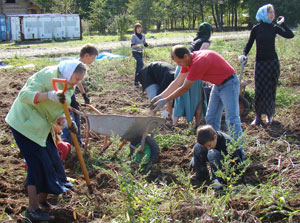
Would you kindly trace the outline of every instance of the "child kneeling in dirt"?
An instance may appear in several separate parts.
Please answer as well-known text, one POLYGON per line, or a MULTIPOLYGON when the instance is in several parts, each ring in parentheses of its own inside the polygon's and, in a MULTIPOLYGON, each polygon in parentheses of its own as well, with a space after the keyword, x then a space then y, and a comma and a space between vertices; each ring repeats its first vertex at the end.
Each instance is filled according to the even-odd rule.
MULTIPOLYGON (((207 184, 210 180, 209 172, 207 166, 207 162, 209 162, 211 168, 213 183, 213 188, 218 189, 222 188, 222 179, 215 176, 215 172, 218 170, 222 170, 222 160, 224 160, 224 155, 228 155, 227 145, 231 142, 232 138, 226 134, 220 131, 215 131, 212 126, 208 125, 204 125, 206 126, 199 127, 197 131, 197 142, 193 148, 193 157, 190 163, 190 169, 193 169, 195 173, 191 178, 191 183, 194 185, 202 185, 205 181, 207 184)), ((237 149, 234 153, 232 159, 239 163, 243 162, 241 150, 237 149)))

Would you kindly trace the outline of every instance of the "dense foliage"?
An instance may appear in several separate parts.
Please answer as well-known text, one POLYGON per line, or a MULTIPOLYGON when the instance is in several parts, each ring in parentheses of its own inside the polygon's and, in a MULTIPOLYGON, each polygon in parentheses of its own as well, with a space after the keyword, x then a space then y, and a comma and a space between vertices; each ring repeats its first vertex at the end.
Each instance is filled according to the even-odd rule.
POLYGON ((297 0, 282 1, 280 0, 194 0, 187 1, 183 0, 90 0, 38 0, 45 8, 46 12, 67 13, 80 13, 83 19, 89 20, 92 25, 92 29, 101 33, 118 31, 119 28, 110 29, 111 24, 120 24, 122 31, 126 26, 124 20, 129 26, 137 21, 142 23, 145 31, 156 28, 159 32, 160 28, 167 29, 196 29, 200 22, 207 21, 213 24, 216 30, 223 31, 225 27, 236 30, 242 25, 247 25, 251 26, 256 23, 255 16, 257 10, 262 4, 272 3, 275 7, 276 14, 285 16, 287 23, 291 26, 295 26, 300 23, 300 14, 296 12, 300 11, 300 5, 297 0), (122 16, 122 22, 119 21, 122 16))

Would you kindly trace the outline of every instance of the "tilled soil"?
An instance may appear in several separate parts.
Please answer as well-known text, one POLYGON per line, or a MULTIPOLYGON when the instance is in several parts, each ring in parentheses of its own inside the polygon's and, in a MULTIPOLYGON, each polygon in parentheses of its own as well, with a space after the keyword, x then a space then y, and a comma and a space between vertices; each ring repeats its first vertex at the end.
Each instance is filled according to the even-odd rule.
MULTIPOLYGON (((259 127, 249 127, 253 117, 251 115, 243 120, 243 129, 248 128, 248 136, 252 139, 249 148, 245 148, 248 157, 253 161, 242 178, 241 183, 256 185, 263 184, 275 173, 279 173, 282 178, 274 178, 271 183, 275 185, 281 182, 282 186, 288 187, 287 181, 292 183, 296 190, 300 192, 300 156, 288 156, 291 150, 299 150, 299 147, 290 146, 293 141, 299 146, 300 135, 299 104, 294 104, 289 107, 288 111, 284 111, 285 115, 281 116, 279 110, 272 125, 259 127), (266 157, 264 162, 254 161, 263 156, 261 150, 265 149, 265 145, 274 151, 273 157, 266 157), (280 141, 282 143, 274 143, 275 139, 280 141)), ((18 149, 15 145, 9 128, 4 119, 19 91, 27 79, 33 72, 20 71, 9 72, 1 70, 0 75, 1 98, 0 107, 0 130, 1 134, 0 141, 0 161, 1 165, 0 172, 0 208, 12 218, 9 222, 22 222, 28 200, 24 186, 26 175, 24 164, 18 149)), ((103 210, 106 205, 113 201, 113 194, 119 190, 119 185, 110 175, 99 170, 93 170, 89 173, 94 191, 93 195, 89 196, 83 175, 72 168, 79 163, 76 156, 73 152, 65 162, 66 171, 68 176, 75 179, 73 192, 68 193, 59 198, 51 197, 50 201, 58 207, 50 212, 56 216, 56 222, 90 222, 95 218, 101 218, 104 214, 103 210), (92 200, 100 206, 95 208, 96 212, 77 213, 73 207, 88 206, 92 200), (82 200, 76 200, 80 196, 87 196, 82 200)), ((168 183, 177 182, 176 176, 167 170, 177 168, 187 171, 188 165, 191 158, 193 144, 189 145, 174 145, 170 147, 160 148, 160 153, 158 163, 154 165, 146 180, 153 181, 164 181, 168 183)), ((133 87, 128 87, 125 92, 112 89, 103 91, 100 96, 95 93, 91 93, 91 99, 98 109, 105 113, 125 114, 121 107, 131 106, 133 101, 138 108, 147 109, 148 103, 146 96, 140 90, 133 87)), ((270 213, 263 222, 279 222, 287 216, 278 211, 278 206, 272 203, 259 206, 253 206, 253 200, 241 197, 228 200, 228 205, 235 210, 233 216, 234 222, 260 222, 258 218, 270 213)), ((174 213, 170 213, 172 218, 185 222, 190 222, 188 216, 192 219, 196 217, 203 222, 219 222, 215 217, 210 215, 209 208, 200 204, 187 204, 183 203, 178 205, 174 213)), ((116 77, 108 75, 106 79, 107 84, 118 82, 130 86, 133 81, 131 76, 127 75, 116 77)), ((90 141, 92 148, 101 148, 105 137, 92 135, 90 141)), ((296 198, 287 202, 286 207, 295 210, 300 208, 300 199, 296 198)), ((118 173, 120 167, 112 162, 104 167, 118 173)), ((291 222, 299 222, 299 216, 294 215, 291 222)), ((184 122, 179 126, 183 129, 189 126, 184 122)), ((160 129, 165 134, 172 130, 160 129)), ((299 91, 298 84, 294 89, 299 91)))

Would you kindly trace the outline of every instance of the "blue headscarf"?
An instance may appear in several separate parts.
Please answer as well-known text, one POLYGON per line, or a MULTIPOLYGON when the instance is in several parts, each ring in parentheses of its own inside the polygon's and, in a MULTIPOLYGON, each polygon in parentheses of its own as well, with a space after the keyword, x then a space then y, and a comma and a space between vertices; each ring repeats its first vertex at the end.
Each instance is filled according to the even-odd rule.
POLYGON ((268 5, 265 5, 259 8, 256 15, 256 19, 259 23, 260 21, 271 24, 273 22, 269 20, 268 15, 268 7, 273 5, 269 4, 266 4, 268 5))

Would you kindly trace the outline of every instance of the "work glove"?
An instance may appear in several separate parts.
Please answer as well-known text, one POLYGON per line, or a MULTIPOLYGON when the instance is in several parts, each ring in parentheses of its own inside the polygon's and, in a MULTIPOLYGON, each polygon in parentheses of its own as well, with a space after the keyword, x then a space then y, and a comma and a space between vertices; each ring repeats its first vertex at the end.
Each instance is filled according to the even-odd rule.
POLYGON ((59 91, 51 90, 53 91, 48 91, 47 94, 48 100, 49 100, 53 101, 57 103, 61 103, 64 104, 65 100, 65 95, 61 92, 63 91, 59 91))
POLYGON ((82 95, 85 102, 85 104, 90 104, 90 100, 88 96, 87 97, 86 93, 83 93, 82 95))
POLYGON ((240 63, 242 64, 246 64, 248 59, 247 56, 243 55, 240 55, 238 58, 240 63))
POLYGON ((167 110, 164 110, 161 112, 162 118, 167 119, 169 116, 169 114, 167 110))
POLYGON ((285 20, 286 19, 282 16, 279 16, 276 21, 278 25, 281 25, 285 20))
POLYGON ((163 97, 159 95, 157 96, 156 96, 151 100, 150 104, 150 108, 152 111, 155 107, 154 104, 159 100, 163 98, 163 97))
POLYGON ((145 46, 142 44, 137 44, 136 46, 140 48, 143 48, 145 46))
POLYGON ((166 99, 163 98, 159 100, 155 103, 154 104, 155 108, 154 106, 153 112, 154 110, 155 112, 160 110, 163 109, 167 102, 166 99))
POLYGON ((69 127, 66 119, 63 119, 60 123, 60 125, 64 126, 66 128, 71 132, 75 134, 78 132, 78 128, 75 122, 76 121, 72 121, 72 123, 70 127, 69 127))

